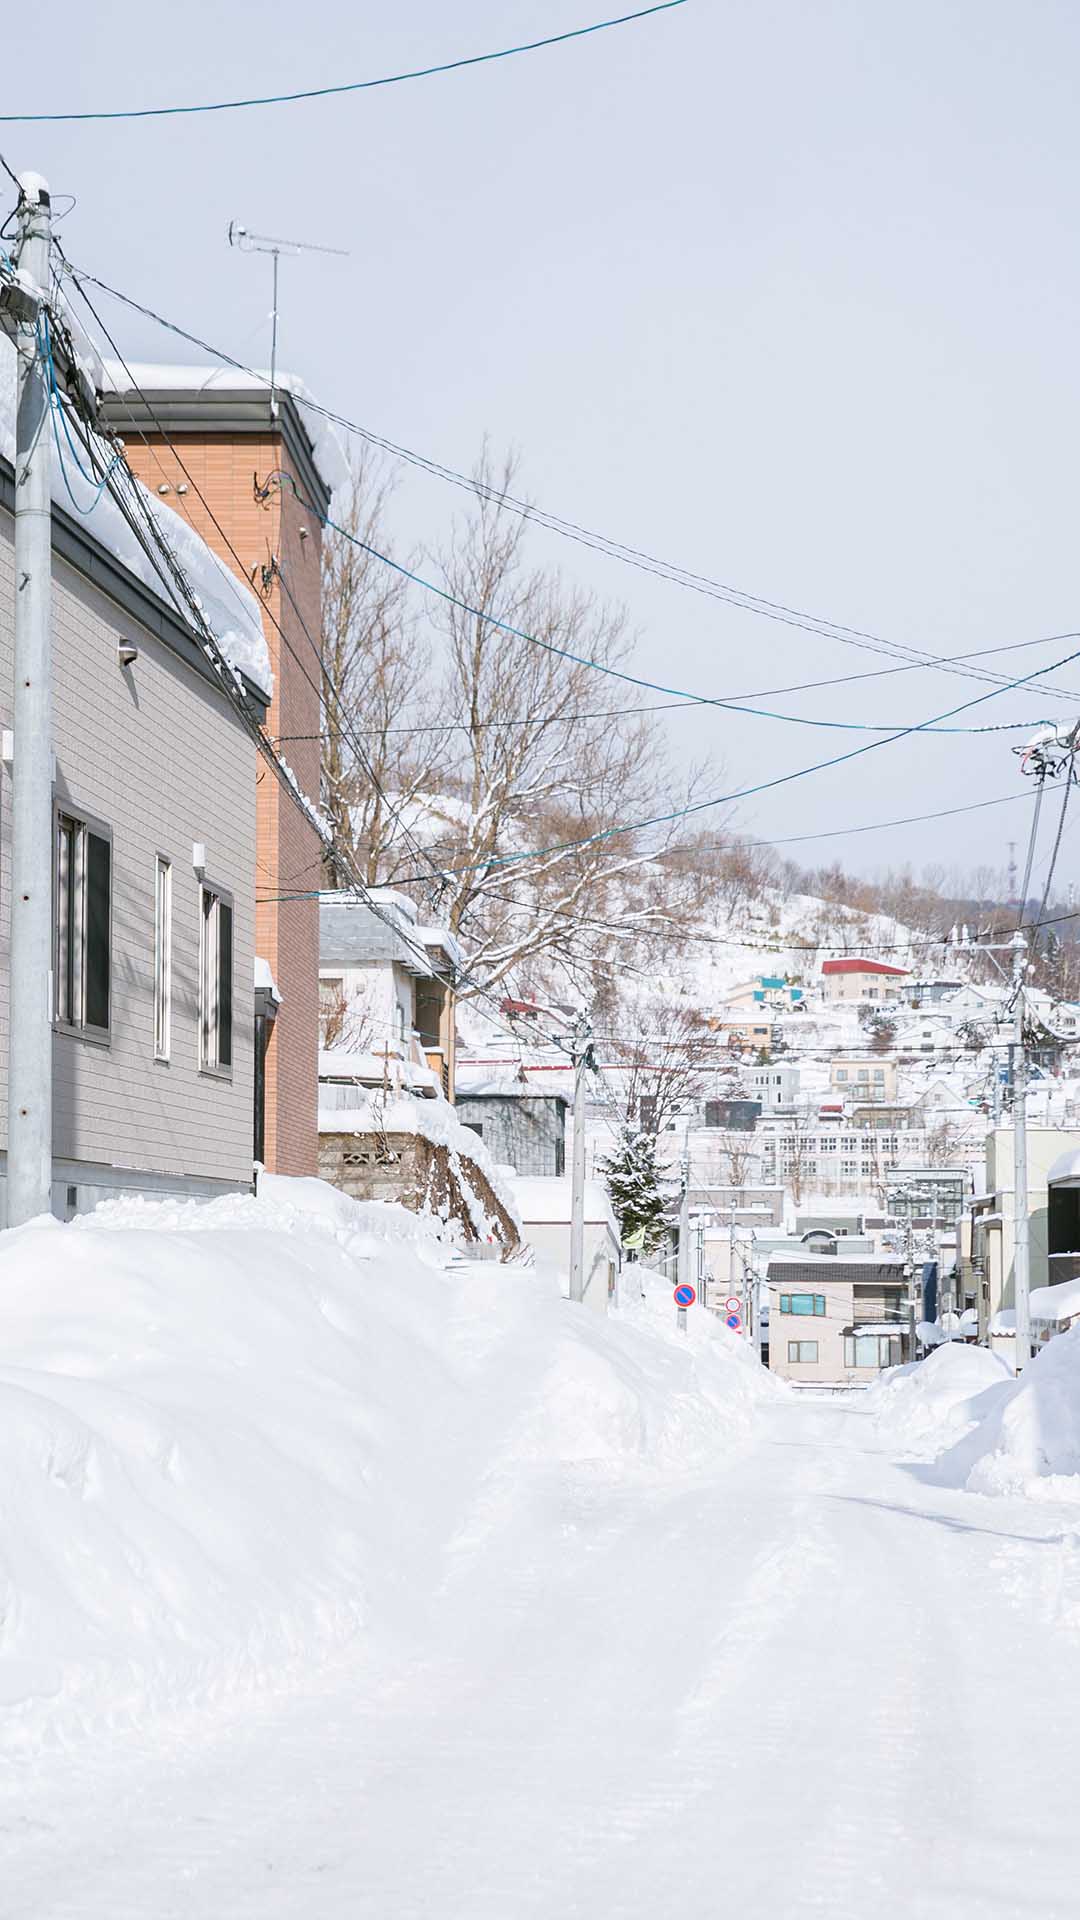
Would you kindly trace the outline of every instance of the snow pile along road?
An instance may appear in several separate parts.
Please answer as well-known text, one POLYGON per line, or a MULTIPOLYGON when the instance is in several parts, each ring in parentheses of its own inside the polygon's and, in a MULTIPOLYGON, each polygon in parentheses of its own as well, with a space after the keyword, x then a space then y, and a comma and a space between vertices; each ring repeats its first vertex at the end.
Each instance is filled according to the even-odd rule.
POLYGON ((951 1341, 938 1347, 923 1361, 890 1370, 868 1390, 863 1404, 875 1421, 882 1441, 893 1450, 912 1456, 933 1459, 978 1424, 995 1396, 1014 1379, 1004 1360, 986 1350, 951 1341))
POLYGON ((1042 1347, 1019 1378, 1011 1378, 1005 1388, 979 1403, 979 1424, 939 1460, 939 1476, 949 1484, 985 1494, 1023 1493, 1041 1499, 1080 1500, 1080 1331, 1080 1326, 1054 1338, 1042 1347))
POLYGON ((110 1723, 129 1724, 160 1708, 282 1684, 368 1624, 394 1628, 435 1599, 452 1564, 524 1529, 539 1560, 560 1526, 556 1489, 570 1478, 680 1476, 725 1457, 749 1431, 758 1400, 777 1391, 747 1350, 699 1312, 686 1339, 676 1334, 669 1294, 604 1321, 568 1304, 536 1273, 484 1263, 473 1273, 448 1272, 436 1228, 394 1208, 358 1205, 316 1182, 270 1180, 259 1195, 212 1203, 121 1201, 65 1228, 48 1221, 0 1236, 0 1695, 4 1745, 24 1748, 110 1723))

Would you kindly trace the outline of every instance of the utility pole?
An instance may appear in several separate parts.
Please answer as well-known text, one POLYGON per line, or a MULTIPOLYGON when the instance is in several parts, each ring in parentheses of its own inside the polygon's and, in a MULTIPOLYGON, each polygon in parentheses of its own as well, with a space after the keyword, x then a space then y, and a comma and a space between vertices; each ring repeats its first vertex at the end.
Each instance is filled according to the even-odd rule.
POLYGON ((1012 1094, 1014 1205, 1014 1269, 1015 1365, 1018 1373, 1031 1359, 1029 1210, 1026 1123, 1027 1066, 1025 1049, 1023 980, 1026 967, 1026 942, 1019 930, 1014 937, 1013 985, 1015 996, 1015 1022, 1013 1052, 1012 1094))
POLYGON ((689 1145, 689 1118, 686 1124, 683 1153, 681 1164, 681 1190, 677 1260, 677 1281, 679 1285, 691 1283, 690 1264, 689 1207, 689 1178, 690 1168, 689 1145))
POLYGON ((574 1069, 573 1137, 570 1254, 570 1301, 581 1303, 584 1299, 584 1223, 586 1159, 585 1145, 587 1075, 591 1060, 591 1027, 587 1015, 582 1011, 575 1025, 572 1046, 574 1069))
POLYGON ((22 318, 14 329, 17 358, 17 408, 15 466, 15 569, 10 966, 8 1103, 7 1224, 13 1227, 50 1210, 52 1182, 52 880, 53 803, 52 786, 51 536, 49 384, 39 345, 40 312, 49 295, 51 216, 48 186, 37 174, 25 173, 20 177, 18 267, 23 289, 39 303, 32 319, 22 318))

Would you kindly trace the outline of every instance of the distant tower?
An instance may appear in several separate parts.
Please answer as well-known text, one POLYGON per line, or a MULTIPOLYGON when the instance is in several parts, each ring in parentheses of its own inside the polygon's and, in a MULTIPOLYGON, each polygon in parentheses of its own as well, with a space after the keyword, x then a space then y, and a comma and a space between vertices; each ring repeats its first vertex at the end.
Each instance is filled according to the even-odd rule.
POLYGON ((1017 904, 1017 891, 1018 883, 1016 859, 1016 842, 1009 842, 1009 861, 1007 873, 1007 903, 1012 906, 1017 904))

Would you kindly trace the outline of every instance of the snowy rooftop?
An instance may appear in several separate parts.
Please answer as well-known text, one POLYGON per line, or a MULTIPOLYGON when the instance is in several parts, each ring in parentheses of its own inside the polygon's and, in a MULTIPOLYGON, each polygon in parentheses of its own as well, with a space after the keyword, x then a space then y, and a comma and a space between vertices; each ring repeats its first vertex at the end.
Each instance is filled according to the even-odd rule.
MULTIPOLYGON (((248 587, 211 550, 186 519, 136 481, 143 503, 189 579, 203 614, 226 660, 268 697, 273 693, 273 680, 259 603, 248 587)), ((161 600, 172 601, 157 569, 132 532, 111 493, 107 489, 85 515, 84 528, 161 600)), ((0 454, 13 461, 15 434, 16 357, 12 341, 0 332, 0 454)), ((62 466, 55 436, 51 446, 51 490, 53 500, 62 511, 71 511, 67 471, 70 459, 62 466)), ((90 493, 77 474, 70 475, 74 493, 90 493)), ((103 468, 112 456, 107 442, 101 442, 103 468)))

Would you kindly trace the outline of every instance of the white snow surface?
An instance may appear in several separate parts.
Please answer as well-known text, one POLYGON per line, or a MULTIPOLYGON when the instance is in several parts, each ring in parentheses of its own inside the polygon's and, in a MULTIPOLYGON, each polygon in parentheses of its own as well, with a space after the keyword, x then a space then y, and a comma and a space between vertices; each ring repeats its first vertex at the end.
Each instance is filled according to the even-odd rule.
MULTIPOLYGON (((138 482, 134 483, 185 574, 225 659, 270 698, 273 691, 273 678, 258 600, 243 582, 217 556, 181 515, 138 482)), ((86 528, 136 577, 169 605, 175 604, 170 590, 130 529, 107 489, 85 518, 86 528)), ((10 338, 0 332, 0 453, 13 462, 15 449, 16 353, 10 338)), ((51 490, 53 501, 68 512, 74 511, 64 478, 65 469, 74 500, 89 506, 95 489, 77 472, 65 440, 63 467, 50 424, 51 490)), ((100 445, 105 464, 112 455, 107 442, 100 445)))
POLYGON ((1033 1499, 1080 1501, 1080 1327, 1074 1327, 1043 1345, 1019 1377, 1009 1377, 1006 1385, 978 1403, 979 1422, 939 1459, 937 1470, 944 1482, 973 1492, 998 1495, 1022 1493, 1033 1499))
POLYGON ((872 1415, 883 1438, 898 1451, 913 1457, 932 1458, 978 1424, 978 1396, 1012 1381, 1012 1371, 1001 1358, 983 1349, 947 1340, 923 1360, 888 1370, 864 1395, 864 1408, 872 1415))
POLYGON ((437 1228, 397 1209, 358 1205, 321 1182, 262 1177, 261 1193, 208 1203, 119 1200, 66 1227, 37 1224, 0 1236, 0 1622, 0 1752, 23 1752, 142 1721, 155 1713, 283 1685, 442 1578, 457 1542, 491 1525, 510 1481, 556 1463, 595 1474, 641 1477, 696 1465, 746 1439, 754 1406, 776 1389, 740 1346, 702 1314, 689 1341, 677 1336, 667 1297, 606 1322, 570 1308, 533 1272, 487 1264, 449 1275, 437 1228))

